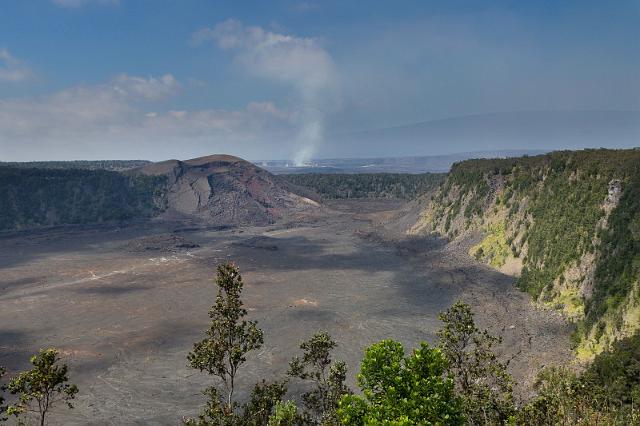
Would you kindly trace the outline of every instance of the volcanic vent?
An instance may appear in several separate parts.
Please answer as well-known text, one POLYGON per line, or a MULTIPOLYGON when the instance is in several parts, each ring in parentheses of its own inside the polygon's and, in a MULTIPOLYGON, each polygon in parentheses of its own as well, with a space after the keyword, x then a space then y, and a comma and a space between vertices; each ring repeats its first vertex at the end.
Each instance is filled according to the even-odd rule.
POLYGON ((172 160, 151 164, 137 170, 148 175, 163 175, 167 177, 167 208, 162 218, 174 220, 187 220, 214 225, 266 225, 286 217, 290 217, 318 208, 319 204, 315 195, 303 189, 290 184, 253 164, 240 158, 228 155, 213 155, 184 161, 172 160))

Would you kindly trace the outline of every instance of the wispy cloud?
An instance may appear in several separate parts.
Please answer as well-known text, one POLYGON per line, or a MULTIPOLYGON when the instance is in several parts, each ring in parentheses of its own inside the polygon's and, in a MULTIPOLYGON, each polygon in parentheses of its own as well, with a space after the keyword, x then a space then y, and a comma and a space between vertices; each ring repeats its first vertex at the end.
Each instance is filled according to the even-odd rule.
POLYGON ((157 100, 165 98, 175 94, 181 87, 180 83, 175 79, 173 75, 169 74, 164 75, 158 78, 150 77, 146 78, 121 74, 110 83, 114 91, 126 96, 132 96, 139 97, 150 100, 157 100))
POLYGON ((65 8, 79 8, 86 5, 91 4, 107 4, 115 5, 119 4, 119 0, 51 0, 57 6, 65 8))
POLYGON ((292 10, 300 13, 304 13, 316 11, 320 9, 320 5, 318 2, 314 1, 295 0, 291 5, 292 10))
POLYGON ((241 155, 264 155, 270 157, 274 153, 281 154, 291 148, 283 146, 283 140, 291 139, 294 131, 292 114, 279 108, 271 102, 251 102, 244 108, 235 110, 213 109, 189 110, 154 110, 165 105, 158 102, 177 93, 182 85, 170 74, 158 77, 142 77, 122 74, 105 83, 92 86, 75 86, 45 96, 6 99, 0 100, 0 152, 3 156, 0 160, 71 158, 107 158, 120 157, 124 151, 129 157, 159 159, 174 157, 177 150, 185 157, 222 152, 231 152, 241 155))
POLYGON ((107 131, 111 126, 124 124, 135 114, 135 102, 151 99, 158 99, 176 90, 177 83, 171 74, 158 78, 148 78, 134 77, 123 74, 104 84, 93 86, 75 86, 46 96, 8 99, 0 100, 0 130, 6 136, 13 135, 17 137, 38 137, 72 133, 107 131))
POLYGON ((22 61, 13 56, 8 49, 0 49, 0 81, 11 82, 21 82, 29 80, 33 78, 34 74, 30 68, 22 61))
POLYGON ((336 66, 331 56, 318 39, 299 37, 268 31, 260 27, 246 26, 235 20, 228 20, 210 28, 204 28, 193 34, 192 39, 195 44, 210 41, 215 42, 219 48, 235 52, 235 59, 248 73, 257 77, 290 85, 298 93, 299 103, 297 114, 299 123, 298 148, 294 158, 299 164, 308 161, 316 152, 323 139, 325 115, 339 107, 340 101, 336 66))

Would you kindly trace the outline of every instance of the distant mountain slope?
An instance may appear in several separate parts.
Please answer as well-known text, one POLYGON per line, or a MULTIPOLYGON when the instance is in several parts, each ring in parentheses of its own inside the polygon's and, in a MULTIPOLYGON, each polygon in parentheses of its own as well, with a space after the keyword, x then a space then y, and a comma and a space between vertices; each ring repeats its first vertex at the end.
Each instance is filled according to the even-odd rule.
POLYGON ((240 158, 228 155, 213 155, 184 161, 172 160, 151 164, 136 170, 135 173, 154 176, 165 176, 167 180, 167 209, 163 214, 163 218, 188 220, 219 225, 264 225, 293 214, 317 207, 318 203, 311 198, 316 198, 309 191, 299 188, 240 158))
POLYGON ((384 157, 393 152, 395 156, 418 155, 439 155, 457 152, 485 150, 526 149, 556 150, 560 149, 605 148, 630 148, 640 145, 640 111, 516 111, 463 116, 412 124, 402 126, 335 135, 327 138, 326 152, 339 152, 346 156, 362 156, 362 152, 367 152, 368 157, 384 157), (353 152, 348 151, 349 147, 353 147, 353 152))
POLYGON ((518 286, 532 295, 539 303, 560 311, 579 324, 576 340, 580 356, 590 357, 608 347, 618 338, 631 335, 640 328, 640 149, 628 150, 594 150, 556 152, 535 157, 495 160, 470 160, 456 164, 411 229, 412 233, 434 232, 456 240, 476 239, 477 244, 470 249, 470 255, 504 272, 518 276, 518 286))

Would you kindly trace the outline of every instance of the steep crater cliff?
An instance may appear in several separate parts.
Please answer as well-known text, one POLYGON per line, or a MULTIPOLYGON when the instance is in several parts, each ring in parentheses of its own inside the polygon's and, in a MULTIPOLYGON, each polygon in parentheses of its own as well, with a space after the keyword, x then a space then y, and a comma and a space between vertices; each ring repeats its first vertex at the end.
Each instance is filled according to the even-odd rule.
POLYGON ((19 168, 9 167, 0 167, 0 230, 19 230, 62 225, 72 225, 91 224, 148 219, 157 215, 165 209, 165 178, 157 176, 147 176, 139 174, 127 174, 104 170, 91 170, 72 168, 32 168, 24 166, 19 168))
POLYGON ((540 306, 558 310, 578 325, 574 341, 579 357, 589 358, 607 348, 617 339, 630 335, 640 328, 640 293, 639 289, 640 263, 640 150, 590 150, 575 152, 556 152, 540 156, 493 160, 470 160, 455 164, 447 178, 423 210, 419 219, 410 229, 410 234, 435 233, 456 241, 471 242, 470 255, 505 273, 518 277, 518 286, 529 293, 540 306))

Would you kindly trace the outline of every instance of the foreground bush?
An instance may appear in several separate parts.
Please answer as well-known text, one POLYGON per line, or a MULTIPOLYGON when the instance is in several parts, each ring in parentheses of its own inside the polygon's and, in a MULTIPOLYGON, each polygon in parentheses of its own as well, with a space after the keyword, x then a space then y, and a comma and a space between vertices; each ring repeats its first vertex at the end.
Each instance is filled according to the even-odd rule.
POLYGON ((362 390, 364 396, 346 395, 341 399, 338 414, 342 423, 352 425, 389 424, 407 425, 418 424, 434 424, 451 425, 463 423, 462 401, 455 395, 453 378, 446 375, 447 361, 439 349, 429 347, 425 342, 409 356, 405 357, 403 345, 390 339, 370 346, 366 351, 358 378, 358 383, 362 390))

